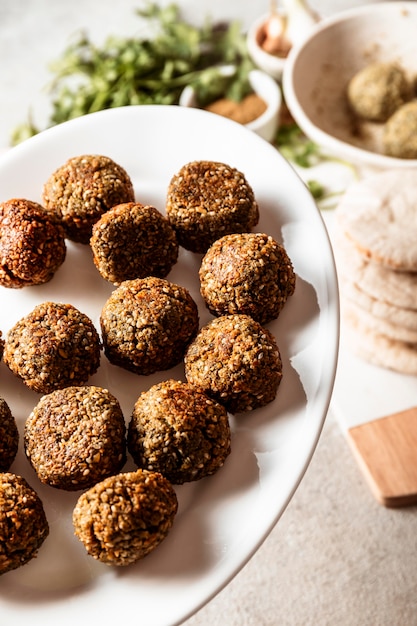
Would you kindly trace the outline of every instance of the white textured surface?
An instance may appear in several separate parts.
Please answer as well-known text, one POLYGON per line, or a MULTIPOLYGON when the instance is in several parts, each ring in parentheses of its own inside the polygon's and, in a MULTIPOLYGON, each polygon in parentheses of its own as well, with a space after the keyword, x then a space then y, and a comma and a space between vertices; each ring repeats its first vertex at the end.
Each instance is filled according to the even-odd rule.
MULTIPOLYGON (((261 548, 244 569, 225 589, 194 617, 187 621, 186 626, 210 626, 217 623, 226 626, 366 626, 417 625, 417 605, 415 591, 415 565, 417 557, 417 542, 415 536, 417 508, 395 511, 384 509, 373 500, 334 418, 330 415, 316 453, 301 485, 279 523, 261 548)), ((131 14, 140 3, 127 0, 71 0, 0 0, 0 148, 6 148, 11 130, 25 119, 30 106, 40 124, 48 116, 48 100, 43 90, 50 77, 47 70, 48 63, 59 56, 72 34, 80 28, 86 28, 97 40, 107 33, 133 33, 136 29, 136 18, 131 14)), ((246 24, 267 9, 267 1, 253 3, 249 0, 187 0, 180 3, 196 18, 201 18, 208 12, 215 16, 241 18, 246 24)), ((375 396, 375 383, 371 381, 356 388, 357 379, 346 377, 352 387, 344 392, 361 407, 370 406, 365 384, 375 396)), ((361 5, 360 1, 316 0, 310 4, 327 15, 344 6, 361 5)), ((382 386, 379 393, 381 400, 393 391, 382 386)), ((137 618, 132 615, 131 624, 140 624, 140 606, 137 618)))

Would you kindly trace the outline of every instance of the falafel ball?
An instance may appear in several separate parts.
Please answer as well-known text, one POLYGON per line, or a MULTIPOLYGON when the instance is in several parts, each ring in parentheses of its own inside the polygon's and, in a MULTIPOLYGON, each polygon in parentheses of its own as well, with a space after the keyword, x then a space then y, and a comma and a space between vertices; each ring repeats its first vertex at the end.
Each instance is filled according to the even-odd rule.
POLYGON ((12 473, 0 473, 0 575, 24 565, 37 555, 39 549, 49 533, 49 527, 41 500, 25 479, 12 473))
POLYGON ((175 230, 180 245, 193 252, 204 253, 215 240, 226 234, 250 231, 259 221, 259 209, 252 189, 242 172, 221 162, 203 161, 188 162, 172 178, 168 186, 166 209, 167 217, 175 230))
POLYGON ((27 315, 21 319, 11 328, 6 337, 3 359, 5 363, 14 374, 22 380, 27 387, 39 393, 47 393, 71 385, 83 384, 97 371, 100 361, 101 342, 98 333, 89 317, 70 304, 45 302, 38 305, 27 315))
POLYGON ((216 316, 239 313, 249 315, 263 325, 278 317, 289 296, 294 293, 296 278, 291 261, 284 247, 268 235, 259 233, 242 233, 224 236, 213 243, 203 258, 199 272, 201 294, 210 312, 216 316))
POLYGON ((215 318, 200 330, 196 338, 190 345, 185 356, 185 374, 188 383, 200 389, 225 406, 230 413, 246 412, 263 406, 274 400, 282 378, 282 363, 279 349, 272 334, 250 316, 241 314, 233 314, 215 318))
POLYGON ((166 277, 178 259, 178 244, 174 230, 168 220, 154 207, 131 202, 119 205, 104 213, 94 226, 90 243, 93 253, 93 260, 102 277, 112 283, 118 285, 125 280, 146 277, 150 275, 162 278, 166 277))
POLYGON ((87 155, 74 156, 68 160, 53 173, 46 182, 43 189, 43 201, 46 210, 59 220, 63 227, 67 238, 76 242, 88 244, 92 233, 92 227, 102 214, 114 206, 122 203, 134 201, 134 190, 132 182, 126 170, 110 158, 103 155, 87 155))
POLYGON ((384 154, 391 156, 406 159, 417 159, 417 101, 412 101, 400 107, 387 121, 384 128, 383 138, 384 154))
POLYGON ((412 97, 412 87, 403 69, 394 63, 375 62, 368 65, 354 75, 348 83, 347 92, 348 101, 352 110, 358 117, 375 122, 384 122, 402 105, 412 97))
POLYGON ((197 333, 199 321, 197 306, 187 289, 161 278, 152 277, 121 282, 120 286, 113 291, 102 309, 100 320, 105 355, 111 363, 138 374, 146 375, 173 367, 181 361, 188 345, 197 333))
POLYGON ((13 198, 0 204, 0 285, 10 288, 20 288, 28 286, 43 284, 51 280, 57 270, 65 260, 66 254, 66 247, 63 228, 41 205, 36 202, 24 199, 13 198))
POLYGON ((174 522, 178 507, 177 496, 171 484, 160 473, 138 470, 112 476, 98 483, 80 496, 73 511, 73 523, 75 534, 84 545, 89 555, 107 565, 126 566, 136 562, 152 552, 167 536, 174 522))
POLYGON ((120 471, 126 460, 125 425, 124 417, 118 400, 106 389, 94 386, 75 386, 55 391, 42 397, 26 420, 24 434, 24 445, 26 455, 41 482, 56 488, 71 491, 88 488, 103 479, 120 471))
POLYGON ((0 397, 0 472, 6 472, 8 471, 16 456, 18 450, 19 438, 19 434, 16 421, 5 399, 0 397))
POLYGON ((213 474, 223 465, 231 449, 231 437, 228 416, 225 408, 199 390, 182 381, 168 380, 157 384, 141 394, 135 404, 128 430, 128 449, 138 467, 162 473, 172 484, 180 484, 190 481, 194 481, 213 474))

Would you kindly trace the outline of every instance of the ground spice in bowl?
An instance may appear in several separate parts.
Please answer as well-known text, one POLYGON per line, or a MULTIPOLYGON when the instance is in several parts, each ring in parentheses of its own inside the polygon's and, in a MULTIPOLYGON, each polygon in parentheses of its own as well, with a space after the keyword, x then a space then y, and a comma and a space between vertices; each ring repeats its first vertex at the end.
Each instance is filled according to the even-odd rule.
POLYGON ((253 121, 262 115, 267 110, 267 105, 261 97, 254 93, 250 93, 240 101, 236 101, 226 98, 221 98, 216 100, 205 107, 205 110, 221 115, 242 124, 247 124, 253 121))

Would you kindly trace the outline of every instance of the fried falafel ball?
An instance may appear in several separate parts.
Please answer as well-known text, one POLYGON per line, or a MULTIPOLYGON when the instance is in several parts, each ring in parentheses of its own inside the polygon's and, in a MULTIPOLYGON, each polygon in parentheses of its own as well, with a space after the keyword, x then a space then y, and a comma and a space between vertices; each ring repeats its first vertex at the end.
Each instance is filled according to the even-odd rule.
POLYGON ((152 552, 167 536, 174 522, 178 507, 177 496, 171 484, 160 473, 143 470, 137 470, 112 476, 98 483, 80 496, 73 511, 73 523, 75 534, 84 545, 89 555, 107 565, 126 566, 136 562, 152 552))
POLYGON ((187 347, 198 331, 199 320, 197 307, 188 290, 165 279, 152 277, 123 282, 109 297, 102 310, 100 320, 105 355, 111 363, 138 374, 147 375, 155 372, 169 369, 181 361, 187 347))
POLYGON ((383 138, 384 154, 391 156, 406 159, 417 159, 417 101, 412 101, 400 107, 387 121, 384 128, 383 138))
POLYGON ((41 500, 25 479, 12 473, 0 473, 0 575, 24 565, 37 555, 39 549, 49 533, 49 527, 41 500))
POLYGON ((246 412, 263 406, 274 400, 282 378, 282 361, 276 341, 270 332, 249 316, 241 314, 233 314, 216 318, 200 329, 195 339, 189 346, 185 355, 185 374, 188 383, 200 389, 226 407, 230 413, 246 412))
POLYGON ((199 272, 201 294, 210 312, 216 316, 239 313, 249 315, 263 325, 278 317, 288 298, 294 293, 296 278, 291 261, 284 247, 268 235, 259 233, 242 233, 224 236, 213 243, 203 258, 199 272))
POLYGON ((28 286, 43 284, 51 280, 55 273, 65 260, 66 254, 66 247, 63 228, 40 204, 24 199, 13 198, 0 204, 0 285, 10 288, 20 288, 28 286))
POLYGON ((24 441, 25 453, 40 481, 53 487, 70 491, 88 488, 108 476, 119 472, 126 461, 125 424, 124 417, 118 401, 108 390, 94 386, 73 386, 55 391, 42 397, 25 422, 24 441))
POLYGON ((114 207, 102 215, 93 227, 93 232, 90 243, 93 253, 93 260, 103 278, 119 286, 122 281, 138 278, 144 278, 151 275, 162 278, 166 277, 178 259, 178 244, 175 233, 170 223, 155 207, 138 203, 125 203, 114 207))
POLYGON ((226 409, 204 393, 182 381, 168 380, 157 384, 141 394, 135 404, 128 430, 128 448, 138 467, 162 473, 172 484, 180 484, 190 481, 194 481, 213 474, 223 465, 231 450, 231 437, 228 417, 226 409))
POLYGON ((103 155, 79 155, 71 158, 50 175, 43 188, 43 200, 45 209, 55 217, 62 224, 67 238, 76 242, 88 244, 92 233, 93 224, 99 219, 102 214, 114 206, 127 202, 134 202, 134 190, 132 182, 125 169, 110 158, 103 155))
POLYGON ((9 331, 6 337, 3 359, 5 363, 14 374, 22 380, 27 387, 39 393, 46 393, 71 385, 83 384, 97 371, 100 361, 101 342, 98 333, 89 317, 70 304, 45 302, 36 306, 31 312, 16 323, 9 331))
POLYGON ((7 472, 12 464, 17 454, 19 441, 19 434, 16 421, 7 402, 2 398, 0 396, 0 472, 7 472))
POLYGON ((384 122, 402 105, 412 97, 412 87, 403 69, 396 64, 376 62, 368 65, 354 75, 348 83, 347 92, 348 101, 352 111, 359 117, 369 121, 384 122))
POLYGON ((166 214, 176 233, 180 245, 193 252, 204 253, 215 240, 226 234, 250 231, 259 221, 259 209, 252 189, 242 172, 221 162, 203 161, 188 162, 171 179, 167 193, 166 214))

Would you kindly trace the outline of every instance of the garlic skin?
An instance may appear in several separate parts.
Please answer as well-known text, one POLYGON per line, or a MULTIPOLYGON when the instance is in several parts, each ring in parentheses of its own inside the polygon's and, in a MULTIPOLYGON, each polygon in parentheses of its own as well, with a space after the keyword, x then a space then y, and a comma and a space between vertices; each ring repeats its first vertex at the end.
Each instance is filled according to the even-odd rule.
POLYGON ((285 33, 287 38, 293 46, 303 41, 310 33, 312 29, 319 20, 318 15, 308 6, 307 2, 300 0, 281 0, 286 16, 286 20, 287 24, 285 33))
POLYGON ((307 3, 302 0, 281 0, 282 6, 282 10, 278 9, 275 2, 271 2, 270 16, 265 23, 262 30, 262 48, 268 53, 283 57, 287 56, 290 48, 304 40, 318 21, 319 17, 308 7, 307 3))

